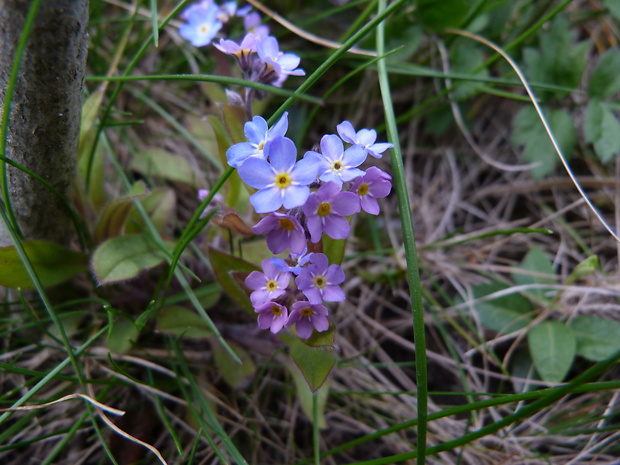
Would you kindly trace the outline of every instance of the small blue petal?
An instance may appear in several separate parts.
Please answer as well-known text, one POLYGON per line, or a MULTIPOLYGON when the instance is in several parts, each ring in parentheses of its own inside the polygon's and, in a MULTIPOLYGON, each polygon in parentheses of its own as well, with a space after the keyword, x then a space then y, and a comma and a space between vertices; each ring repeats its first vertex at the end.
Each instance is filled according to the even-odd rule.
POLYGON ((262 189, 251 196, 250 201, 254 207, 255 211, 258 213, 269 213, 278 210, 282 205, 282 198, 279 188, 274 187, 272 188, 262 189))
POLYGON ((272 140, 269 146, 269 158, 273 167, 278 173, 287 172, 294 166, 297 155, 297 151, 294 143, 292 140, 285 137, 277 137, 272 140))
POLYGON ((264 160, 257 158, 250 158, 238 168, 238 172, 242 180, 248 185, 257 189, 262 189, 274 183, 275 176, 270 164, 264 160))

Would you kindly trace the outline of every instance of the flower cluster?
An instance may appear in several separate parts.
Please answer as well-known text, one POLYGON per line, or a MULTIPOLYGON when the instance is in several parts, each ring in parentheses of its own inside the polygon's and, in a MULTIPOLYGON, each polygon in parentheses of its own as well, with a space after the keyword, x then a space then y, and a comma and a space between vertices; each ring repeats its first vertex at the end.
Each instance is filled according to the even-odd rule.
POLYGON ((258 316, 258 327, 276 333, 285 327, 295 326, 298 337, 309 338, 314 328, 319 333, 329 328, 327 302, 342 302, 346 296, 340 286, 346 280, 343 270, 337 264, 329 264, 328 258, 324 253, 308 252, 308 240, 312 244, 319 243, 325 234, 333 239, 345 239, 351 233, 347 217, 362 210, 374 215, 380 213, 377 198, 387 197, 391 189, 391 176, 374 166, 365 171, 359 168, 369 155, 379 158, 393 144, 375 143, 377 131, 366 129, 356 132, 350 122, 346 121, 337 126, 338 135, 330 134, 322 137, 319 151, 307 151, 301 160, 297 160, 297 149, 293 141, 285 136, 288 126, 287 112, 271 129, 263 118, 256 116, 245 124, 244 130, 248 141, 236 144, 229 148, 226 155, 229 164, 237 169, 242 181, 257 190, 249 199, 257 213, 268 214, 252 228, 255 234, 267 234, 266 245, 273 254, 279 254, 289 249, 291 254, 287 260, 275 257, 262 261, 262 272, 254 271, 246 278, 246 284, 252 291, 250 298, 258 316))

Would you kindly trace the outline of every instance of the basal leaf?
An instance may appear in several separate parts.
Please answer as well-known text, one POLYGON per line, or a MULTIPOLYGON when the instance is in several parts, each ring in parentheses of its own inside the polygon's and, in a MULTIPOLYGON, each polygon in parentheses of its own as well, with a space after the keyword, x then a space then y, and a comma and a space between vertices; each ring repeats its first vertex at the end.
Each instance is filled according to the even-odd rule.
POLYGON ((129 195, 118 198, 107 205, 103 211, 96 224, 93 236, 96 243, 100 243, 106 239, 119 236, 124 233, 126 221, 133 206, 133 201, 146 195, 146 186, 140 181, 132 186, 132 191, 129 195))
POLYGON ((157 319, 157 331, 183 337, 194 338, 209 338, 214 334, 200 315, 186 308, 178 306, 167 306, 162 309, 157 319))
MULTIPOLYGON (((514 293, 509 295, 485 301, 475 303, 475 309, 482 325, 490 329, 498 332, 507 333, 521 329, 527 326, 532 320, 533 307, 529 300, 517 293, 514 293)), ((476 286, 472 288, 474 298, 479 299, 486 296, 509 288, 504 284, 495 282, 476 286)))
POLYGON ((246 387, 255 375, 256 371, 256 366, 247 351, 238 345, 230 342, 227 343, 242 361, 242 365, 240 365, 233 359, 225 348, 220 345, 217 341, 213 341, 212 348, 215 362, 219 372, 227 383, 234 389, 242 389, 246 387))
MULTIPOLYGON (((139 200, 157 231, 161 234, 166 234, 173 223, 176 206, 176 195, 174 189, 162 187, 153 189, 148 195, 139 200)), ((134 204, 129 214, 125 230, 126 234, 136 234, 146 230, 146 224, 134 204)))
POLYGON ((620 151, 620 123, 617 118, 605 102, 601 102, 599 99, 595 98, 589 102, 587 107, 584 128, 585 137, 587 142, 593 143, 596 154, 602 162, 607 162, 613 159, 620 151))
POLYGON ((588 86, 588 92, 590 97, 604 99, 612 95, 620 90, 620 48, 614 47, 609 49, 601 56, 592 72, 588 86))
MULTIPOLYGON (((523 156, 526 161, 537 164, 532 170, 532 174, 535 179, 540 179, 551 173, 559 162, 559 158, 534 108, 527 106, 518 112, 513 121, 513 132, 511 136, 511 142, 516 145, 524 146, 523 156)), ((569 114, 561 110, 545 110, 545 114, 552 131, 565 157, 570 158, 576 141, 575 127, 569 114)))
POLYGON ((591 361, 597 362, 602 361, 620 351, 620 323, 612 320, 595 316, 579 316, 570 322, 570 326, 574 331, 576 339, 576 353, 581 356, 591 361))
POLYGON ((434 31, 440 31, 448 27, 459 27, 469 10, 471 2, 464 0, 444 0, 440 2, 433 0, 417 0, 416 16, 422 25, 434 31))
POLYGON ((253 312, 254 310, 249 297, 248 290, 243 283, 245 276, 255 270, 259 270, 258 267, 244 260, 225 253, 213 248, 209 248, 209 256, 216 278, 224 291, 235 301, 249 311, 253 312))
POLYGON ((125 235, 106 240, 94 252, 91 263, 91 268, 100 286, 128 280, 135 278, 143 271, 159 265, 165 261, 165 254, 143 235, 125 235))
POLYGON ((107 342, 107 346, 110 351, 117 354, 121 354, 127 352, 133 345, 137 339, 139 333, 134 323, 123 318, 117 318, 113 324, 110 336, 107 342))
POLYGON ((528 346, 536 369, 542 380, 549 382, 559 382, 563 381, 571 367, 576 353, 576 340, 574 332, 572 328, 561 322, 557 321, 546 321, 531 328, 528 333, 528 346))
MULTIPOLYGON (((43 241, 23 241, 22 245, 41 283, 46 287, 57 285, 69 279, 79 273, 88 270, 88 256, 55 243, 43 241)), ((34 289, 34 286, 14 246, 0 247, 0 286, 11 288, 34 289)))
MULTIPOLYGON (((557 284, 557 276, 554 271, 552 262, 549 259, 544 251, 540 248, 534 246, 527 254, 519 266, 513 268, 512 276, 516 284, 521 285, 536 284, 540 285, 549 284, 557 284)), ((526 291, 537 298, 541 300, 545 299, 545 289, 534 289, 526 291)))
POLYGON ((131 164, 132 169, 148 177, 154 177, 182 183, 195 187, 196 185, 196 170, 190 166, 184 158, 161 149, 154 148, 146 151, 136 153, 132 159, 131 164))

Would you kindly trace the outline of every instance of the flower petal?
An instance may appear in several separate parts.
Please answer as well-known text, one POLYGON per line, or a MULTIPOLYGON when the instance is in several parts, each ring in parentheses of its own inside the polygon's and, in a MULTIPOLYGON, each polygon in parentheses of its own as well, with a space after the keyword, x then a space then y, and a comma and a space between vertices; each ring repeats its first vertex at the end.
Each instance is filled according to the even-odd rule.
POLYGON ((282 205, 282 196, 280 195, 279 188, 275 187, 263 189, 250 196, 250 201, 254 207, 257 213, 269 213, 278 210, 282 205))

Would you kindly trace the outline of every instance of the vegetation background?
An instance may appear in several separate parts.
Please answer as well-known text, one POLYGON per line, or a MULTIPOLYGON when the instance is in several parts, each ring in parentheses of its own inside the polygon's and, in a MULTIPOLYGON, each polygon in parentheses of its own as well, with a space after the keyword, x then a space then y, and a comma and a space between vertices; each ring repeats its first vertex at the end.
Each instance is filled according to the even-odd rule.
MULTIPOLYGON (((226 103, 225 88, 240 90, 244 84, 231 59, 209 46, 197 48, 178 36, 179 14, 192 2, 91 0, 87 67, 75 194, 68 202, 74 227, 69 247, 21 237, 10 217, 11 203, 4 191, 1 213, 15 245, 0 249, 0 284, 9 289, 0 308, 0 462, 8 464, 188 463, 285 464, 612 464, 620 462, 619 391, 620 312, 619 259, 620 201, 620 47, 620 2, 612 0, 514 1, 464 0, 428 1, 253 1, 283 49, 298 54, 307 77, 290 77, 281 89, 270 89, 253 111, 269 119, 289 110, 289 135, 305 152, 345 119, 358 128, 374 128, 396 147, 376 163, 394 177, 394 194, 382 201, 382 215, 352 218, 353 235, 345 243, 323 245, 345 268, 347 299, 332 310, 335 327, 329 340, 305 344, 258 330, 240 282, 265 256, 263 239, 242 234, 257 221, 247 205, 248 192, 224 162, 226 147, 243 139, 244 115, 226 103), (202 219, 197 189, 221 190, 229 208, 202 219)), ((242 37, 242 24, 231 22, 228 37, 242 37)), ((4 158, 9 120, 2 118, 2 154, 4 158)))

